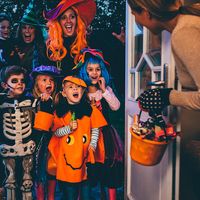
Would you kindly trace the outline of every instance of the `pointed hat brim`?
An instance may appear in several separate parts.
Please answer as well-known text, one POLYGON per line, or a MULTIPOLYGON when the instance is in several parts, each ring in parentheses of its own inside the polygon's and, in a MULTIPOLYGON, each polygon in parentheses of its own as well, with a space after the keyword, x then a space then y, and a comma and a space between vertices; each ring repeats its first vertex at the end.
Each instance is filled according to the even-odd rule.
POLYGON ((95 0, 62 0, 57 6, 57 7, 47 12, 44 12, 44 17, 48 20, 56 20, 64 11, 73 6, 74 7, 78 10, 78 13, 86 25, 87 26, 91 23, 94 18, 96 14, 96 3, 93 1, 95 0))

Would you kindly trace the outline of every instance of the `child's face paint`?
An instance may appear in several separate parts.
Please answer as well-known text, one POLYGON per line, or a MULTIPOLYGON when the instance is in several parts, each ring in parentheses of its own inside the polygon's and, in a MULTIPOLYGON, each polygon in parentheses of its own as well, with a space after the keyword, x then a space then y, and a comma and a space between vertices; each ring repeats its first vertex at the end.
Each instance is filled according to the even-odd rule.
POLYGON ((8 79, 4 87, 5 89, 9 89, 9 93, 8 91, 10 97, 17 97, 19 96, 24 92, 25 88, 25 83, 24 74, 20 74, 18 75, 11 75, 8 79))
POLYGON ((22 33, 22 37, 25 43, 29 43, 33 42, 33 41, 35 38, 35 27, 31 25, 25 24, 26 25, 22 25, 22 30, 21 28, 22 33))
POLYGON ((4 20, 0 22, 0 37, 5 38, 3 39, 8 39, 10 36, 10 22, 6 20, 4 20))
POLYGON ((92 85, 93 84, 97 84, 99 79, 101 76, 101 70, 100 65, 96 63, 97 64, 93 64, 89 63, 87 66, 87 71, 88 75, 91 80, 92 85))
POLYGON ((67 9, 61 16, 60 21, 59 20, 63 33, 64 37, 70 37, 75 35, 75 33, 77 22, 77 18, 75 13, 74 10, 70 9, 67 9))
POLYGON ((50 95, 54 92, 55 87, 55 83, 53 77, 48 75, 38 75, 36 78, 36 82, 38 89, 40 92, 41 93, 46 93, 50 95))
POLYGON ((63 87, 63 94, 62 92, 63 96, 65 96, 66 97, 69 104, 78 104, 80 101, 83 95, 84 91, 83 87, 74 83, 70 82, 66 82, 63 87))

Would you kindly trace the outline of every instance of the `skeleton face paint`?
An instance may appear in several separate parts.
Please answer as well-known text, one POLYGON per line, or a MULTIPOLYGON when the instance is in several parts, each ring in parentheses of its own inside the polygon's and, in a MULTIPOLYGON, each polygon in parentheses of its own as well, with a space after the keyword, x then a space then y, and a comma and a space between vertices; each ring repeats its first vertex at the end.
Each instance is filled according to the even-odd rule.
POLYGON ((18 75, 11 75, 8 79, 4 87, 6 88, 4 89, 9 89, 9 93, 8 91, 9 96, 13 98, 13 97, 17 97, 21 95, 24 92, 25 88, 24 74, 20 74, 18 75))

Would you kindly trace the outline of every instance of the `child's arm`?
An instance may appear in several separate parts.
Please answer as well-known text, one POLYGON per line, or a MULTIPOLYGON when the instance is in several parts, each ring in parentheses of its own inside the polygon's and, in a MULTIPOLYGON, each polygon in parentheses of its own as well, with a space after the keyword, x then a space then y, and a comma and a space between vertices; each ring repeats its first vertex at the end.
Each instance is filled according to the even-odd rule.
POLYGON ((105 99, 109 105, 110 109, 115 111, 119 109, 120 105, 120 103, 118 99, 115 95, 111 88, 110 87, 106 87, 105 79, 102 77, 100 77, 98 83, 100 90, 101 88, 102 94, 102 95, 105 99))
POLYGON ((94 152, 96 150, 97 144, 99 137, 99 128, 94 128, 90 131, 92 132, 91 135, 91 141, 89 145, 89 149, 92 149, 94 152))
POLYGON ((110 87, 107 87, 104 93, 102 93, 102 95, 105 99, 111 109, 112 110, 116 111, 117 110, 120 108, 120 102, 116 96, 115 95, 113 91, 110 87))
POLYGON ((34 124, 34 128, 40 130, 49 131, 50 127, 51 128, 53 121, 54 116, 53 115, 53 110, 54 110, 53 106, 53 102, 51 98, 50 98, 46 101, 39 101, 39 110, 36 112, 35 117, 34 124))
POLYGON ((57 137, 61 137, 67 135, 71 133, 75 130, 77 129, 77 120, 74 120, 70 122, 70 124, 61 128, 58 128, 54 133, 57 137))

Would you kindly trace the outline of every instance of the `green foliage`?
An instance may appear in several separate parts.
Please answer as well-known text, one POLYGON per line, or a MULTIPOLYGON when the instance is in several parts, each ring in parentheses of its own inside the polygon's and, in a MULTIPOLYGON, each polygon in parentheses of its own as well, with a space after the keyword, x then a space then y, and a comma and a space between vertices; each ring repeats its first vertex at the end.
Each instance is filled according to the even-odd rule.
POLYGON ((97 6, 97 14, 92 24, 93 29, 99 30, 112 30, 116 31, 117 28, 119 31, 121 26, 125 26, 125 2, 127 1, 123 0, 119 1, 120 0, 106 0, 108 1, 102 0, 96 0, 97 6))

